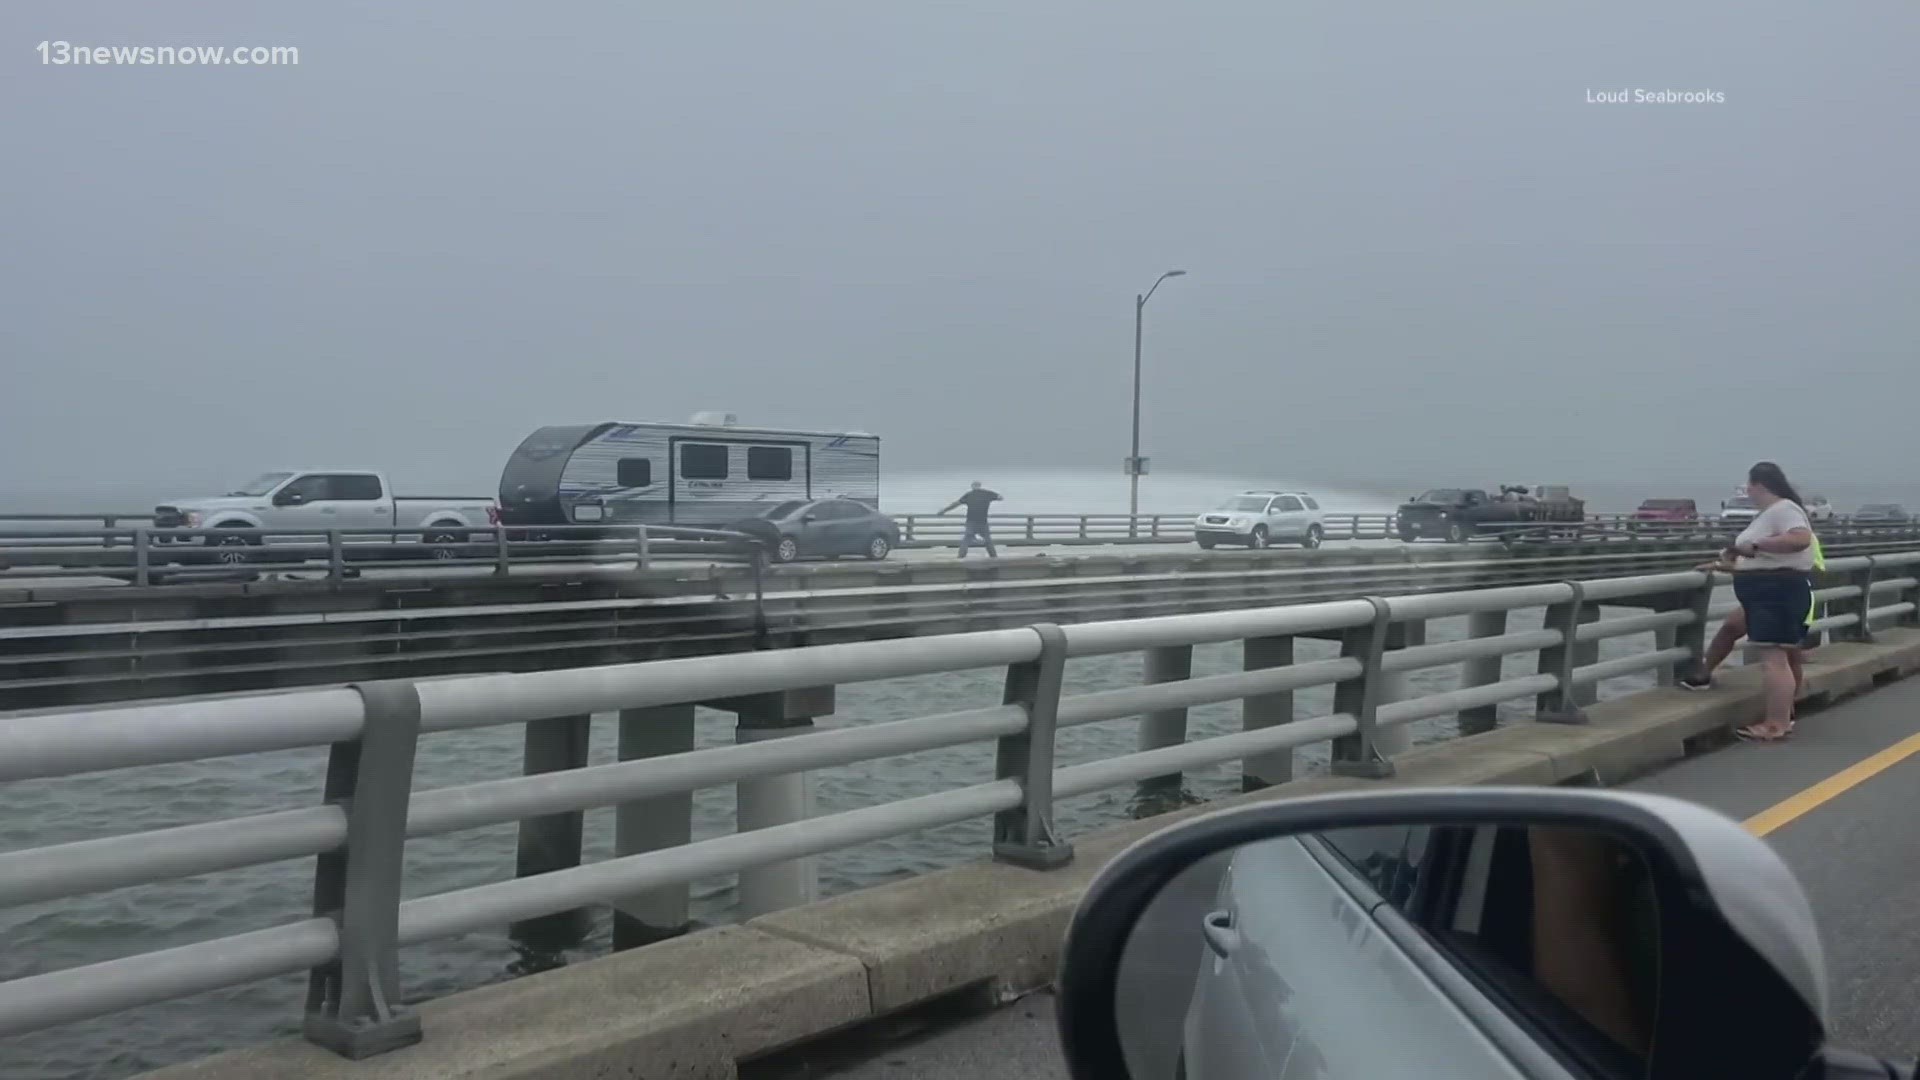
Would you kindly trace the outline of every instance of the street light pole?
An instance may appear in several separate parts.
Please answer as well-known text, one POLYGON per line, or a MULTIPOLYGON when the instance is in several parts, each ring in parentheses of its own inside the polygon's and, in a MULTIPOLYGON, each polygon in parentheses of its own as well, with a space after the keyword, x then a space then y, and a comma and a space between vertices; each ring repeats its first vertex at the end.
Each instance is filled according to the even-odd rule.
POLYGON ((1130 536, 1137 535, 1139 509, 1138 498, 1141 468, 1140 449, 1140 427, 1143 319, 1145 304, 1160 284, 1169 278, 1185 275, 1185 270, 1171 270, 1161 275, 1147 292, 1136 296, 1136 325, 1133 379, 1131 450, 1126 466, 1130 481, 1130 536))

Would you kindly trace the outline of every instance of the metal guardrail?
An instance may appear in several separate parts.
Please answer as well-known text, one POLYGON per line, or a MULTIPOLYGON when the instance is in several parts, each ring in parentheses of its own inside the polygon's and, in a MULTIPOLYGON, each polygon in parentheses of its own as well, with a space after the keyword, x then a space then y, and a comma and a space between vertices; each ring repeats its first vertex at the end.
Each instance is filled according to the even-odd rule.
MULTIPOLYGON (((123 515, 0 515, 0 523, 86 521, 88 528, 0 529, 0 579, 114 577, 141 586, 224 577, 263 570, 318 570, 335 582, 371 570, 421 569, 422 565, 499 576, 527 566, 622 565, 645 571, 658 558, 694 558, 718 562, 745 560, 756 543, 731 530, 659 525, 540 526, 536 540, 520 526, 306 530, 114 528, 123 515), (109 528, 92 528, 93 520, 109 522, 109 528)), ((1038 514, 992 517, 995 543, 1008 547, 1183 544, 1194 542, 1193 515, 1038 514)), ((1605 539, 1709 539, 1731 535, 1739 524, 1706 518, 1683 521, 1641 521, 1630 515, 1594 515, 1577 522, 1492 523, 1478 526, 1470 538, 1512 546, 1605 539)), ((1394 514, 1326 514, 1309 547, 1324 541, 1387 541, 1401 538, 1394 514)), ((961 540, 965 519, 951 515, 897 517, 903 548, 956 547, 961 540)), ((1823 538, 1920 537, 1920 523, 1857 523, 1839 517, 1818 527, 1823 538)))
MULTIPOLYGON (((994 858, 1044 870, 1072 859, 1072 842, 1054 824, 1054 801, 1228 761, 1256 762, 1329 740, 1334 772, 1374 776, 1391 773, 1394 730, 1427 717, 1484 714, 1499 702, 1532 697, 1540 718, 1579 723, 1601 680, 1680 664, 1702 654, 1708 622, 1732 605, 1714 605, 1712 576, 1696 571, 1062 626, 1058 625, 550 672, 407 681, 0 720, 0 783, 303 747, 332 748, 322 805, 0 853, 0 905, 16 905, 296 858, 316 858, 313 917, 268 929, 0 982, 0 1037, 287 973, 310 972, 306 1036, 347 1056, 361 1057, 420 1039, 419 1019, 401 1006, 397 950, 431 939, 682 889, 695 880, 738 871, 751 914, 804 898, 805 890, 783 889, 810 855, 992 814, 994 858), (1005 668, 1004 705, 414 792, 414 751, 422 735, 502 724, 548 725, 617 710, 641 723, 691 717, 693 706, 841 684, 983 668, 1005 668), (692 843, 684 833, 645 850, 617 837, 615 859, 402 901, 400 886, 406 839, 519 821, 523 831, 585 809, 672 798, 726 783, 741 786, 742 832, 692 843), (935 794, 812 818, 769 795, 802 771, 986 741, 996 743, 996 779, 935 794), (1072 695, 1061 689, 1067 659, 1139 651, 1179 654, 1200 643, 1246 642, 1245 671, 1072 695), (1060 769, 1053 761, 1058 729, 1145 714, 1139 752, 1060 769), (1244 731, 1186 742, 1185 708, 1241 700, 1244 731), (1460 689, 1401 699, 1404 672, 1465 662, 1460 689), (1331 714, 1295 720, 1291 691, 1332 685, 1331 714), (1473 621, 1468 640, 1423 644, 1426 620, 1465 615, 1473 621), (1653 631, 1654 650, 1600 661, 1599 640, 1653 631), (1293 636, 1333 638, 1337 657, 1287 664, 1293 636), (1507 633, 1507 612, 1545 607, 1543 629, 1507 633), (1505 679, 1499 658, 1537 651, 1535 673, 1505 679), (1602 607, 1646 609, 1626 617, 1602 617, 1602 607), (760 819, 745 821, 750 789, 760 819)), ((1815 629, 1842 637, 1869 638, 1874 622, 1920 614, 1920 551, 1833 559, 1816 597, 1828 606, 1815 629)))

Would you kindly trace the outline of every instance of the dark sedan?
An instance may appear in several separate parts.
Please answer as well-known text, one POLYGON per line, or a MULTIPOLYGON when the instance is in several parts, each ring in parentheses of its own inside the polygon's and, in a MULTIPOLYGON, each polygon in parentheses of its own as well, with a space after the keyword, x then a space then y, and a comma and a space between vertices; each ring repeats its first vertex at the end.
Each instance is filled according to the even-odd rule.
POLYGON ((885 559, 899 541, 900 529, 891 518, 861 503, 842 499, 783 502, 756 516, 731 523, 729 528, 761 539, 766 545, 771 561, 783 563, 805 557, 855 555, 876 561, 885 559))

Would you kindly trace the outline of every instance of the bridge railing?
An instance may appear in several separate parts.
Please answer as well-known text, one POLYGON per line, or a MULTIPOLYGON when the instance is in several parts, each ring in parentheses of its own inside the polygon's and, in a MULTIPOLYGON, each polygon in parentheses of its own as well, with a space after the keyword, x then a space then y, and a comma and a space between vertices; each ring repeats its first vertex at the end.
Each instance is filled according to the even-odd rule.
POLYGON ((713 562, 749 562, 763 546, 751 537, 731 531, 673 526, 545 526, 535 538, 522 529, 496 526, 481 528, 349 528, 324 531, 196 528, 62 529, 58 534, 16 529, 0 530, 0 578, 118 577, 136 585, 217 577, 261 570, 316 573, 336 582, 369 570, 459 569, 507 575, 517 566, 615 564, 645 569, 662 557, 691 557, 713 562))
MULTIPOLYGON (((1697 660, 1709 622, 1732 605, 1716 604, 1709 574, 1682 572, 999 631, 534 673, 407 681, 0 720, 0 783, 305 747, 331 748, 324 790, 315 806, 0 853, 0 906, 19 905, 292 859, 314 858, 312 916, 271 928, 0 982, 0 1037, 283 974, 308 972, 307 1037, 352 1058, 420 1039, 419 1019, 402 1007, 398 950, 441 937, 679 893, 695 880, 738 872, 748 916, 806 900, 811 855, 991 815, 994 858, 1043 871, 1072 860, 1073 842, 1054 822, 1055 801, 1130 784, 1161 784, 1185 770, 1238 760, 1254 784, 1286 779, 1294 749, 1327 742, 1334 773, 1388 776, 1406 724, 1457 713, 1465 730, 1486 730, 1499 703, 1530 698, 1539 719, 1579 723, 1602 681, 1697 660), (851 683, 981 669, 1003 671, 1003 704, 701 749, 415 792, 413 761, 422 736, 496 725, 528 725, 530 767, 537 732, 575 739, 590 714, 620 711, 623 739, 690 723, 696 703, 747 713, 743 702, 851 683), (400 895, 406 840, 517 821, 538 836, 583 811, 643 806, 648 814, 621 814, 615 858, 412 899, 400 895), (981 742, 995 745, 994 780, 815 818, 786 794, 805 771, 981 742), (698 841, 659 832, 665 803, 722 784, 740 789, 740 832, 698 841), (1062 675, 1068 659, 1145 651, 1150 672, 1179 675, 1150 685, 1066 694, 1062 675), (1138 752, 1060 768, 1055 759, 1060 729, 1142 716, 1138 752), (1243 731, 1187 741, 1187 707, 1241 701, 1243 731), (1191 678, 1191 649, 1224 641, 1244 643, 1243 671, 1191 678), (1464 663, 1457 690, 1410 695, 1406 672, 1464 663), (1333 686, 1328 714, 1296 719, 1292 692, 1333 686), (1601 640, 1652 632, 1654 649, 1600 660, 1601 640), (1468 616, 1468 639, 1426 643, 1428 621, 1468 616), (1295 637, 1335 641, 1337 656, 1293 663, 1295 637), (1513 653, 1538 654, 1533 672, 1509 679, 1500 661, 1513 653), (1509 631, 1510 612, 1545 608, 1541 629, 1509 631)), ((1889 618, 1913 622, 1920 605, 1920 551, 1834 559, 1816 595, 1827 607, 1815 630, 1860 639, 1889 618)))

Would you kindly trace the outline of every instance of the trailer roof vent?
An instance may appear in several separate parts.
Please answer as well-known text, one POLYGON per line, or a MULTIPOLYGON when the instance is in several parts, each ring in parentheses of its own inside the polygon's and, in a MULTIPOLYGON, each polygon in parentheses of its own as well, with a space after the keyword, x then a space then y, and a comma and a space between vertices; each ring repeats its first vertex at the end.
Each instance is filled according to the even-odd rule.
POLYGON ((731 412, 709 411, 703 411, 694 413, 689 424, 696 426, 733 426, 737 424, 737 415, 731 412))

